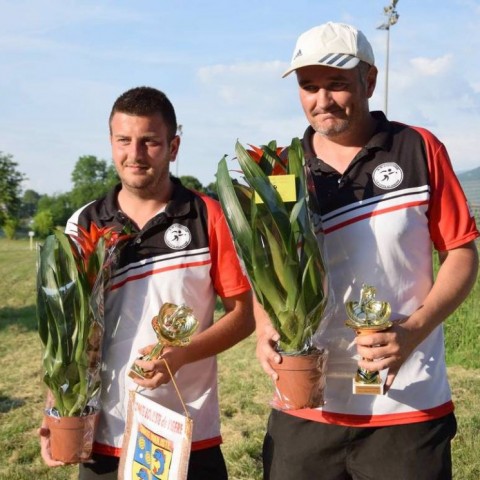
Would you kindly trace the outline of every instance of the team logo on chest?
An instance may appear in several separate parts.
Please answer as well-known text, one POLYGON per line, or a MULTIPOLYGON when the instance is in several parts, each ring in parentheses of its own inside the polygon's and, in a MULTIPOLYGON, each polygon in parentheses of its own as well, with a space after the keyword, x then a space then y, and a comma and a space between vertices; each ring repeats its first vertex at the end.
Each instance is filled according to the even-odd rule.
POLYGON ((186 227, 182 225, 178 224, 172 224, 166 231, 164 236, 164 240, 167 246, 173 249, 178 250, 183 249, 190 244, 192 238, 190 230, 186 227))
POLYGON ((397 164, 392 162, 387 162, 389 163, 384 163, 376 167, 372 175, 373 181, 376 186, 383 189, 392 189, 400 185, 403 179, 403 172, 401 168, 397 164))

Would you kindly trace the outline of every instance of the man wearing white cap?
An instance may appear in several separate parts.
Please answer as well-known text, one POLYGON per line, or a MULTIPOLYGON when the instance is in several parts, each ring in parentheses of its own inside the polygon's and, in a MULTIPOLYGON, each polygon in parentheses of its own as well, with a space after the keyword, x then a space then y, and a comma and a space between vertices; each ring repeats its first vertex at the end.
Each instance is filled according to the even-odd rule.
MULTIPOLYGON (((330 22, 303 33, 298 39, 290 66, 283 76, 296 72, 300 100, 309 124, 303 138, 306 159, 312 175, 321 212, 323 240, 333 299, 332 315, 315 341, 327 346, 329 353, 324 406, 314 409, 272 411, 264 444, 264 478, 274 480, 354 479, 425 480, 449 480, 452 476, 450 443, 456 432, 456 424, 446 372, 442 323, 465 299, 475 282, 478 268, 478 253, 474 241, 479 234, 464 194, 454 174, 445 146, 428 130, 389 121, 382 112, 369 112, 369 100, 375 89, 377 75, 372 48, 363 33, 348 25, 330 22), (387 331, 356 337, 351 329, 345 327, 345 301, 358 298, 362 284, 376 286, 378 298, 391 304, 393 326, 387 331), (352 378, 358 367, 371 371, 380 371, 385 381, 385 393, 381 395, 355 395, 352 390, 352 378), (437 251, 441 266, 434 282, 432 271, 432 249, 437 251)), ((281 361, 274 347, 279 337, 266 315, 257 314, 257 355, 266 373, 276 378, 271 364, 281 361)))

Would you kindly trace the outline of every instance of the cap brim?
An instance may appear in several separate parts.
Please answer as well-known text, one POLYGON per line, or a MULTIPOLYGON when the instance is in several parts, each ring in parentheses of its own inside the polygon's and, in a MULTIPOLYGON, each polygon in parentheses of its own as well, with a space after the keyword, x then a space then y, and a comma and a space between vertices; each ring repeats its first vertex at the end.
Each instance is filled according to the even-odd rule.
POLYGON ((318 60, 318 58, 314 60, 305 58, 301 58, 300 61, 294 61, 288 70, 287 70, 282 74, 282 78, 284 78, 297 69, 309 66, 326 66, 331 68, 344 69, 351 69, 356 67, 359 63, 360 59, 351 55, 339 54, 334 56, 318 60))

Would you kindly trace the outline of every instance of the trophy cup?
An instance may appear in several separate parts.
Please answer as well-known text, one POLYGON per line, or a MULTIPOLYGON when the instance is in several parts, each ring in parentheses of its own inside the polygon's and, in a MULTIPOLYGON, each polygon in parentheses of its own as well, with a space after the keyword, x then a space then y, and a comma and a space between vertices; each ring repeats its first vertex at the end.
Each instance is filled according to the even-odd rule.
MULTIPOLYGON (((157 316, 153 317, 152 322, 152 326, 158 338, 158 342, 149 354, 140 357, 141 360, 149 361, 159 358, 165 346, 185 346, 191 341, 191 337, 198 327, 199 324, 193 313, 192 309, 184 305, 177 305, 170 303, 164 303, 161 308, 157 316)), ((130 368, 129 375, 132 378, 148 379, 152 376, 152 372, 144 370, 134 363, 130 368)))
MULTIPOLYGON (((359 301, 349 301, 345 303, 348 319, 345 324, 349 327, 355 330, 357 335, 363 335, 386 330, 392 326, 392 322, 389 319, 391 312, 391 308, 389 302, 379 301, 375 299, 376 289, 372 286, 363 284, 361 289, 359 301)), ((353 394, 384 395, 384 387, 383 382, 378 371, 372 372, 359 367, 353 380, 353 394)))

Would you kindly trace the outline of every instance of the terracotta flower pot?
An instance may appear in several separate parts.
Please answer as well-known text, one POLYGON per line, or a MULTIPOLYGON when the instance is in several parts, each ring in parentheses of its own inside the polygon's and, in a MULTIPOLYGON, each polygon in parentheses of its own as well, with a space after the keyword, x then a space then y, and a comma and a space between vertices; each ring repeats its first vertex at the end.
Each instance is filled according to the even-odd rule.
POLYGON ((94 413, 90 415, 77 417, 57 417, 45 415, 46 422, 50 432, 50 445, 52 458, 67 464, 72 464, 84 462, 90 459, 92 451, 93 442, 95 429, 98 421, 98 413, 94 413))
POLYGON ((273 407, 283 410, 307 408, 315 408, 324 404, 324 396, 327 350, 317 350, 308 355, 282 355, 282 360, 280 364, 271 365, 278 375, 276 383, 276 390, 273 402, 273 407))

